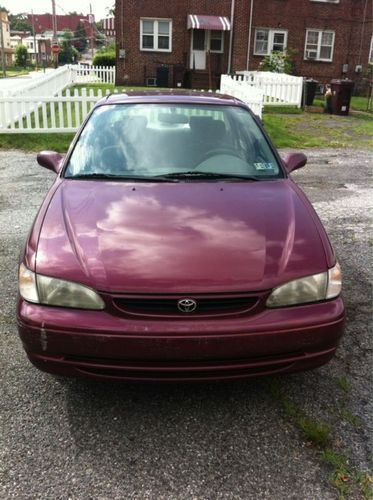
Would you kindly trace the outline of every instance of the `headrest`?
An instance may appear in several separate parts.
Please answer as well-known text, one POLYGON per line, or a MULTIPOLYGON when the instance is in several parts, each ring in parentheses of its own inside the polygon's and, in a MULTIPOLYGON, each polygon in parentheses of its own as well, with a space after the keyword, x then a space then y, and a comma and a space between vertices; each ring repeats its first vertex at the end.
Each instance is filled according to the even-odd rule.
POLYGON ((224 122, 221 120, 215 120, 211 117, 199 116, 194 116, 190 118, 190 127, 193 133, 200 136, 201 139, 207 138, 208 139, 216 139, 218 140, 223 138, 226 131, 224 122))

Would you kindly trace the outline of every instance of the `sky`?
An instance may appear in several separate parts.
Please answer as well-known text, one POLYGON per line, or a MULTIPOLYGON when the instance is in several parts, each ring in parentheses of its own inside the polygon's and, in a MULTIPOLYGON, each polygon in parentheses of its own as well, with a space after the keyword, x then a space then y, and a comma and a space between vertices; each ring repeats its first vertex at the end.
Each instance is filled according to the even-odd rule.
MULTIPOLYGON (((90 4, 92 4, 92 11, 95 16, 95 20, 98 21, 103 18, 107 17, 107 7, 110 8, 114 5, 115 1, 113 0, 78 0, 55 0, 56 6, 56 14, 64 15, 70 12, 76 11, 85 15, 89 13, 90 8, 90 4)), ((52 13, 52 4, 51 0, 0 0, 0 4, 9 10, 12 14, 23 13, 21 12, 30 13, 32 9, 35 14, 52 13)))

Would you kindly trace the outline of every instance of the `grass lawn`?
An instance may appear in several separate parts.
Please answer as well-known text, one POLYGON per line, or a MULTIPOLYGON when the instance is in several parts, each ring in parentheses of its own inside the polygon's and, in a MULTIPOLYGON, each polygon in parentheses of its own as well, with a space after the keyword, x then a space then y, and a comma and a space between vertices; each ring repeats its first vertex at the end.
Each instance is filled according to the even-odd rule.
MULTIPOLYGON (((354 96, 351 98, 350 109, 353 111, 373 112, 372 102, 371 100, 370 104, 368 108, 368 98, 366 97, 362 97, 354 96)), ((324 98, 322 97, 318 97, 314 99, 313 106, 318 106, 322 108, 324 107, 324 98)))
MULTIPOLYGON (((371 148, 373 132, 373 121, 368 114, 356 114, 345 117, 320 113, 311 113, 292 107, 271 107, 265 106, 263 116, 263 123, 267 132, 276 146, 280 148, 290 148, 299 149, 319 147, 343 148, 347 147, 362 148, 371 148)), ((59 152, 66 152, 74 134, 68 133, 43 133, 39 134, 0 134, 0 149, 20 149, 26 151, 39 151, 45 149, 55 150, 59 152)), ((85 88, 93 88, 96 94, 99 88, 104 94, 108 88, 111 92, 115 89, 113 85, 103 84, 81 84, 75 86, 70 90, 85 88)), ((353 98, 353 108, 366 107, 366 98, 353 98)), ((117 90, 149 90, 149 87, 121 87, 117 90)), ((322 106, 322 100, 316 100, 315 104, 322 106)), ((72 117, 75 113, 74 105, 72 105, 72 117)), ((58 124, 58 110, 56 109, 56 116, 58 124)), ((41 109, 38 116, 41 120, 41 109)), ((50 116, 47 120, 50 124, 50 116)))
POLYGON ((366 97, 352 97, 351 100, 351 109, 358 111, 367 111, 372 112, 373 110, 372 105, 372 101, 370 101, 370 105, 368 110, 368 98, 366 97))
MULTIPOLYGON (((6 77, 10 77, 27 75, 28 74, 30 70, 26 69, 13 67, 8 67, 10 68, 6 68, 6 77)), ((4 78, 2 71, 0 74, 0 78, 4 78)))
MULTIPOLYGON (((137 87, 129 86, 119 86, 117 87, 112 84, 105 84, 100 83, 96 84, 76 84, 70 87, 70 91, 72 92, 76 89, 80 90, 85 88, 89 90, 89 89, 93 89, 96 93, 100 88, 104 95, 108 88, 111 92, 116 91, 121 92, 132 91, 130 90, 137 91, 141 91, 164 90, 170 90, 169 88, 151 87, 147 87, 135 86, 137 87)), ((179 90, 185 90, 184 88, 179 90)))
POLYGON ((63 153, 66 152, 75 134, 63 133, 43 134, 31 133, 26 134, 0 134, 0 150, 18 149, 28 152, 38 152, 42 150, 51 150, 63 153))
POLYGON ((320 147, 343 148, 347 147, 356 148, 364 148, 371 149, 372 145, 373 129, 373 122, 369 115, 358 115, 342 116, 304 112, 301 114, 288 115, 280 114, 264 114, 263 121, 266 130, 276 146, 282 148, 305 148, 320 147))

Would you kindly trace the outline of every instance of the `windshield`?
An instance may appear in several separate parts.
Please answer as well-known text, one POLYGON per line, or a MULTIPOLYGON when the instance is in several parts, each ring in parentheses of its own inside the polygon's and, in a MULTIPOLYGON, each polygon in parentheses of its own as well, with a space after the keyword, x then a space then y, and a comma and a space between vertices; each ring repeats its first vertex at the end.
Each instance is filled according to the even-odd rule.
POLYGON ((166 104, 121 104, 100 106, 94 111, 81 134, 76 144, 65 171, 65 177, 123 177, 152 178, 164 176, 182 178, 184 174, 190 177, 222 178, 226 176, 248 178, 259 180, 278 178, 283 176, 276 159, 261 131, 248 111, 237 106, 166 104))

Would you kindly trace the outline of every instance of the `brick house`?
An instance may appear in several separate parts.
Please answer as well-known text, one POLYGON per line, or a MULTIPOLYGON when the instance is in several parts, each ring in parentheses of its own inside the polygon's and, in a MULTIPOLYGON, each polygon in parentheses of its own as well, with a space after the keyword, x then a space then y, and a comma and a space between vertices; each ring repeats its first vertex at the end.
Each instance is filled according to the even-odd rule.
POLYGON ((220 74, 247 69, 257 69, 264 56, 276 50, 290 49, 293 53, 294 74, 314 78, 325 84, 333 78, 347 77, 358 81, 368 69, 368 62, 372 60, 372 14, 373 0, 138 0, 116 0, 117 84, 126 83, 144 85, 173 86, 182 85, 200 88, 217 86, 220 74))
MULTIPOLYGON (((90 20, 89 15, 78 15, 72 14, 70 15, 56 15, 56 31, 69 31, 73 32, 76 30, 79 23, 82 23, 88 39, 91 33, 90 26, 90 20)), ((34 26, 35 32, 37 34, 41 34, 47 31, 53 30, 53 18, 52 14, 28 14, 27 19, 30 24, 34 26)))

